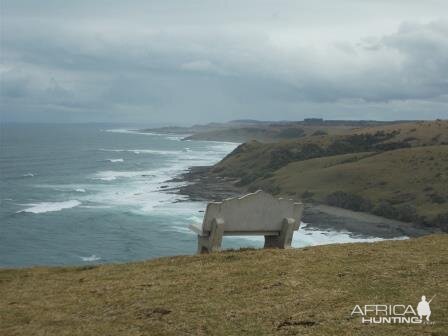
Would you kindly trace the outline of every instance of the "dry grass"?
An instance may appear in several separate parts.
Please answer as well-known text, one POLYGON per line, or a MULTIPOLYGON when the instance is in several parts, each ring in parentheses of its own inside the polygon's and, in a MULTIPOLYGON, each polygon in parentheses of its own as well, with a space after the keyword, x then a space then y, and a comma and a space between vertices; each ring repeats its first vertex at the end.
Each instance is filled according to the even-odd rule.
POLYGON ((38 268, 0 271, 0 325, 1 335, 249 335, 447 335, 448 317, 448 235, 438 235, 405 241, 390 241, 371 244, 346 244, 287 250, 251 250, 239 252, 228 252, 202 256, 164 258, 140 263, 71 268, 38 268), (431 305, 433 325, 362 325, 358 318, 351 318, 350 313, 355 304, 396 303, 416 305, 422 294, 429 296, 438 295, 431 305))

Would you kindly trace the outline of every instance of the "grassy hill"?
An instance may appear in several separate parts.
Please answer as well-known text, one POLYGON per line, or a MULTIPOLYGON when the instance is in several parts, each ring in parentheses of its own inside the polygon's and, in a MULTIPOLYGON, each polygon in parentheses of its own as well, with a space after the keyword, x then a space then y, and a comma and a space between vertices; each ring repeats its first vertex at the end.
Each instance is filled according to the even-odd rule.
POLYGON ((262 188, 274 194, 293 196, 300 199, 321 202, 354 210, 371 212, 385 217, 435 226, 448 230, 448 121, 439 120, 431 122, 419 122, 368 127, 353 129, 346 134, 307 136, 296 140, 271 143, 249 142, 240 146, 212 169, 212 174, 233 179, 236 185, 252 190, 262 188))
POLYGON ((291 163, 275 172, 273 176, 260 182, 259 186, 265 189, 272 188, 286 194, 330 204, 345 207, 343 203, 351 194, 359 197, 352 200, 359 200, 359 208, 355 210, 372 212, 376 214, 411 222, 421 220, 417 217, 422 216, 430 222, 435 221, 438 215, 448 211, 448 146, 429 146, 374 153, 361 153, 340 155, 291 163), (334 198, 338 195, 342 196, 340 200, 334 198), (394 217, 394 211, 398 211, 394 217))
POLYGON ((0 329, 3 336, 18 335, 127 335, 332 335, 446 335, 448 304, 448 235, 435 235, 404 241, 388 241, 370 244, 360 243, 285 250, 258 250, 232 251, 208 255, 163 258, 140 263, 63 268, 40 268, 0 270, 0 329), (352 317, 351 312, 355 305, 376 304, 410 304, 415 308, 421 295, 431 296, 437 295, 431 305, 433 325, 363 325, 358 317, 352 317))

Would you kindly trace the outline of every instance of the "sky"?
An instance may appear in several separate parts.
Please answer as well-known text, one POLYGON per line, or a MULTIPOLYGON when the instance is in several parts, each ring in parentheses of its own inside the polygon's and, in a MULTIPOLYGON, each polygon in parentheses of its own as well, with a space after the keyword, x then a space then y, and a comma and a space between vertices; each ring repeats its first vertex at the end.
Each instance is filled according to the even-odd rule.
POLYGON ((448 118, 448 0, 310 0, 159 0, 83 0, 71 1, 49 0, 1 0, 1 62, 0 121, 27 122, 119 122, 177 124, 182 125, 239 119, 278 120, 299 120, 310 117, 321 117, 327 119, 368 119, 383 120, 448 118))

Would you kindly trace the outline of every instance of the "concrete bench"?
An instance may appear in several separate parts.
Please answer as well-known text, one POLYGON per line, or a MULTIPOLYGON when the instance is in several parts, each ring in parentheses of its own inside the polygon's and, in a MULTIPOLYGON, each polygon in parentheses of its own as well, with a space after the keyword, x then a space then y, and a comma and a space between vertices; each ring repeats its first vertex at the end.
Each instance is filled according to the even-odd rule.
POLYGON ((295 202, 291 200, 282 198, 276 198, 260 190, 239 198, 233 198, 227 199, 221 202, 214 202, 208 203, 202 225, 190 225, 190 229, 198 234, 198 253, 207 253, 221 250, 222 236, 264 235, 265 239, 264 248, 286 248, 290 247, 294 231, 299 229, 300 222, 303 210, 303 204, 295 202))

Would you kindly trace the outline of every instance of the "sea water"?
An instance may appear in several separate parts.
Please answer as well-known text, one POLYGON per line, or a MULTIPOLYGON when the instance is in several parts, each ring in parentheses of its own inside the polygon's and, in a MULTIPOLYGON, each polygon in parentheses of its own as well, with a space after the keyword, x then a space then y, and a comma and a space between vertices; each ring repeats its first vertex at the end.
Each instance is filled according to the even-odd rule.
MULTIPOLYGON (((194 202, 173 192, 181 183, 168 181, 193 166, 213 165, 237 147, 237 143, 202 141, 185 141, 183 135, 168 135, 144 133, 108 125, 96 125, 2 124, 0 131, 0 267, 19 267, 37 265, 74 265, 90 263, 121 262, 140 260, 169 255, 192 254, 196 252, 196 235, 187 229, 189 224, 201 222, 206 204, 202 202, 194 202)), ((304 225, 294 237, 293 246, 302 246, 351 241, 368 241, 376 239, 355 239, 347 233, 309 230, 304 225)), ((224 237, 225 248, 252 247, 262 247, 263 237, 224 237)))

